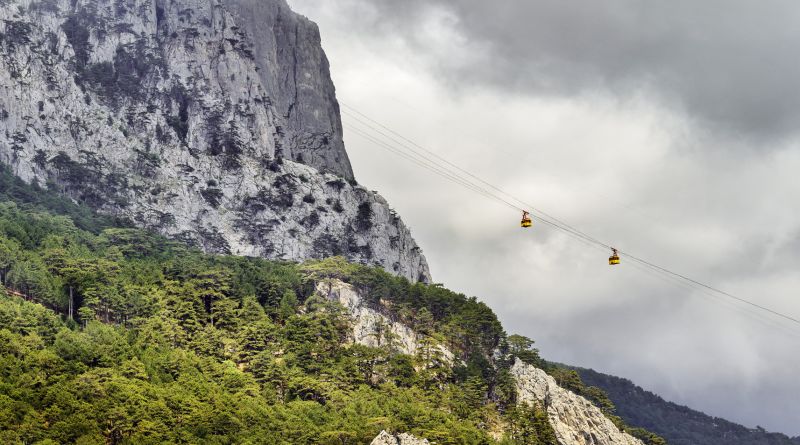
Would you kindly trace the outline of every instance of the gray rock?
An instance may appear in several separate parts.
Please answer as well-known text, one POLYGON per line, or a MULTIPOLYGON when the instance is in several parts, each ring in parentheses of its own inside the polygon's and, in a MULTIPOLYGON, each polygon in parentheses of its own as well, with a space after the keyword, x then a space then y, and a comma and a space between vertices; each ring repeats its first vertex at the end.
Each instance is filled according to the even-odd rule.
POLYGON ((238 21, 255 43, 255 55, 261 81, 275 101, 278 115, 285 119, 287 134, 283 149, 285 158, 298 160, 324 171, 330 171, 349 179, 354 178, 342 138, 342 126, 334 86, 331 80, 328 61, 322 49, 317 25, 306 18, 291 11, 285 1, 239 0, 225 0, 230 9, 236 13, 238 21), (276 23, 276 27, 266 27, 264 23, 276 23))
POLYGON ((452 366, 455 361, 455 355, 445 346, 433 341, 430 337, 426 338, 427 345, 422 342, 423 337, 408 326, 398 321, 393 320, 380 311, 365 304, 361 294, 351 285, 338 280, 327 280, 326 282, 318 283, 316 287, 317 294, 332 301, 336 301, 346 309, 352 320, 352 342, 366 346, 378 348, 391 348, 401 353, 413 356, 418 355, 423 347, 431 348, 425 351, 428 362, 425 366, 452 366))
MULTIPOLYGON (((515 384, 519 403, 540 405, 546 409, 549 422, 553 428, 560 445, 644 445, 641 441, 620 430, 590 401, 559 386, 555 380, 544 371, 517 359, 510 370, 515 384)), ((317 283, 316 290, 317 294, 330 300, 340 303, 352 318, 352 342, 370 347, 395 348, 397 352, 418 356, 421 336, 409 327, 388 317, 375 308, 366 305, 360 293, 352 286, 339 280, 333 279, 317 283), (392 338, 390 345, 386 338, 392 338)), ((384 431, 372 441, 372 445, 406 445, 427 444, 428 442, 405 434, 393 435, 384 431)), ((443 345, 436 345, 435 349, 438 353, 428 355, 441 357, 438 365, 454 365, 455 355, 443 345)))
POLYGON ((586 399, 557 385, 556 381, 542 370, 527 364, 517 359, 511 369, 518 395, 519 403, 538 403, 546 408, 549 419, 560 445, 644 445, 641 441, 626 433, 619 430, 599 409, 586 399))
POLYGON ((210 252, 295 260, 342 254, 355 261, 379 266, 412 280, 430 281, 426 260, 403 223, 382 197, 356 184, 344 148, 338 106, 316 25, 289 10, 284 0, 0 0, 0 159, 25 181, 46 184, 105 213, 130 218, 135 224, 192 243, 210 252))
POLYGON ((406 433, 402 433, 398 435, 392 435, 383 430, 371 443, 371 445, 427 445, 430 443, 425 439, 420 439, 406 433))

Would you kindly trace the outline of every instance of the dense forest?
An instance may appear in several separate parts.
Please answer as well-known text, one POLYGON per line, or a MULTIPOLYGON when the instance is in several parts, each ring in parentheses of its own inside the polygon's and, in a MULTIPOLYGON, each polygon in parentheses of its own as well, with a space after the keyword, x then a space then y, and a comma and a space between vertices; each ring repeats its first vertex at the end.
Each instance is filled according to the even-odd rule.
POLYGON ((637 386, 629 380, 596 372, 588 369, 574 368, 584 382, 602 389, 618 407, 617 414, 627 422, 644 427, 659 434, 668 440, 670 445, 800 445, 800 437, 790 438, 780 433, 770 433, 759 427, 752 429, 667 401, 656 395, 637 386))
MULTIPOLYGON (((508 370, 515 357, 547 367, 526 337, 506 335, 494 313, 483 303, 435 285, 412 284, 379 269, 353 264, 336 257, 299 264, 230 256, 209 255, 145 231, 131 228, 122 221, 97 215, 47 189, 28 186, 4 171, 0 181, 0 328, 0 444, 137 444, 160 443, 346 444, 367 443, 382 430, 412 433, 440 444, 556 444, 555 435, 541 406, 517 406, 514 385, 508 370), (357 287, 369 305, 414 328, 422 346, 418 355, 405 355, 388 342, 378 349, 351 343, 350 317, 339 304, 317 294, 315 284, 331 279, 341 279, 357 287), (454 365, 437 358, 438 344, 456 353, 454 365)), ((612 416, 614 408, 603 394, 586 387, 567 370, 550 366, 548 370, 576 390, 607 404, 604 408, 612 416)))

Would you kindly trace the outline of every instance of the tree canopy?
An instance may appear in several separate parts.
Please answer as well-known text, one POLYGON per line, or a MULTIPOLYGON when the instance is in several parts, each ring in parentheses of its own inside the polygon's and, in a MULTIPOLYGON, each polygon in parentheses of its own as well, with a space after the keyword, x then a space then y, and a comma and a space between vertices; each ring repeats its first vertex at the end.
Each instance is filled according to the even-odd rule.
MULTIPOLYGON (((436 285, 413 284, 379 269, 332 258, 299 264, 231 256, 207 255, 179 243, 116 222, 42 191, 39 195, 3 175, 0 197, 12 198, 0 205, 0 444, 148 444, 152 443, 259 444, 366 444, 382 430, 412 433, 440 444, 556 444, 543 406, 517 406, 514 385, 508 371, 514 357, 542 366, 531 339, 506 335, 494 312, 482 302, 436 285), (351 343, 351 320, 342 306, 316 293, 317 285, 338 278, 358 288, 368 306, 415 329, 419 353, 407 356, 394 346, 391 332, 384 327, 378 349, 351 343), (443 345, 456 355, 452 363, 441 357, 443 345)), ((601 396, 582 389, 591 398, 604 402, 601 396)))

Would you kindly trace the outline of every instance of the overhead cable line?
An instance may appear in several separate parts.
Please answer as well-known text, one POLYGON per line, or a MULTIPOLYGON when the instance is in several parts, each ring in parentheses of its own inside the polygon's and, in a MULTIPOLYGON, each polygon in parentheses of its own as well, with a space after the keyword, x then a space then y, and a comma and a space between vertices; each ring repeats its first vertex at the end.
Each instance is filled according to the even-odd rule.
MULTIPOLYGON (((357 120, 379 134, 401 145, 415 153, 421 156, 417 150, 399 141, 364 122, 361 118, 365 119, 375 125, 408 143, 420 150, 438 159, 445 164, 492 189, 519 203, 523 206, 535 212, 533 216, 543 222, 548 223, 542 216, 549 218, 553 224, 562 225, 561 229, 571 231, 576 235, 611 250, 612 247, 586 234, 531 204, 520 199, 508 192, 490 183, 426 148, 368 116, 354 108, 344 103, 340 104, 347 109, 341 111, 346 114, 357 120)), ((525 210, 519 207, 520 210, 525 210)))
POLYGON ((521 208, 497 196, 458 177, 453 175, 442 169, 434 165, 429 164, 381 141, 368 134, 369 133, 354 126, 349 128, 363 138, 373 143, 386 150, 396 154, 401 157, 442 177, 493 200, 499 201, 504 204, 515 210, 523 211, 521 208))
POLYGON ((648 275, 685 290, 695 293, 700 296, 717 303, 725 305, 726 307, 770 327, 780 330, 795 337, 800 338, 800 333, 788 325, 779 323, 782 321, 770 316, 771 314, 756 310, 748 306, 743 306, 715 292, 710 291, 704 287, 698 286, 669 274, 664 273, 656 269, 650 268, 634 261, 628 264, 648 275))
POLYGON ((634 256, 630 254, 619 251, 627 257, 653 268, 682 279, 686 281, 720 294, 740 302, 762 310, 795 323, 800 324, 800 319, 786 315, 777 311, 719 289, 696 280, 676 272, 674 272, 663 267, 634 256))
MULTIPOLYGON (((497 201, 513 209, 521 211, 532 210, 535 219, 575 238, 605 250, 614 248, 609 244, 601 241, 494 185, 375 120, 351 106, 340 102, 343 107, 342 114, 351 120, 349 129, 373 143, 449 180, 483 196, 497 201)), ((619 249, 619 254, 659 274, 683 281, 696 289, 708 293, 709 291, 800 325, 800 319, 740 297, 651 262, 619 249)))
MULTIPOLYGON (((453 182, 478 193, 486 197, 500 202, 513 209, 520 211, 525 211, 525 209, 490 191, 459 175, 446 167, 412 150, 416 156, 411 155, 400 148, 369 134, 370 130, 397 143, 396 141, 362 121, 358 121, 361 125, 366 126, 367 130, 358 127, 354 122, 350 122, 352 130, 358 135, 386 150, 396 154, 453 182)), ((601 245, 607 248, 612 248, 593 239, 573 229, 559 224, 535 213, 532 217, 542 223, 562 231, 581 241, 601 245)))
MULTIPOLYGON (((429 157, 417 150, 387 134, 369 123, 343 109, 343 113, 356 121, 362 126, 384 138, 391 142, 379 141, 375 138, 370 139, 391 151, 398 150, 407 150, 426 162, 437 166, 439 171, 444 170, 445 175, 458 178, 460 183, 469 189, 479 189, 485 196, 490 197, 520 211, 526 211, 526 207, 537 212, 532 215, 536 220, 589 242, 602 246, 607 250, 613 247, 603 243, 539 209, 465 170, 431 151, 419 145, 359 112, 358 115, 405 140, 427 153, 441 160, 445 165, 429 157), (475 183, 471 180, 460 175, 459 171, 463 173, 505 196, 500 196, 475 183), (390 148, 385 145, 397 144, 399 147, 390 148), (511 204, 510 199, 521 204, 511 204)), ((352 107, 342 104, 346 107, 352 109, 352 107)))

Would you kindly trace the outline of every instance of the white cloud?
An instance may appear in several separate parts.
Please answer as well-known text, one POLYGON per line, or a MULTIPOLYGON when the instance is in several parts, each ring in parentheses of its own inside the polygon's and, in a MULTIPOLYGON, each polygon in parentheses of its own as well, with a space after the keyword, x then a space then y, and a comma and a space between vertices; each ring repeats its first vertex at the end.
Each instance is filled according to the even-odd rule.
MULTIPOLYGON (((789 314, 800 315, 798 266, 800 262, 800 182, 796 179, 800 158, 797 142, 759 142, 770 146, 753 147, 733 133, 720 134, 698 125, 691 111, 666 106, 653 91, 645 89, 618 94, 595 90, 561 96, 530 94, 476 82, 454 84, 452 74, 444 75, 436 57, 449 57, 465 70, 488 50, 454 31, 458 19, 439 8, 417 32, 425 33, 412 40, 381 18, 381 11, 358 1, 292 0, 292 6, 319 23, 340 99, 472 172, 607 242, 670 268, 789 314)), ((534 337, 546 357, 627 377, 669 399, 749 425, 800 435, 799 327, 645 272, 627 261, 613 270, 606 265, 607 252, 596 250, 539 224, 528 232, 518 228, 519 215, 500 204, 466 190, 372 145, 350 131, 354 121, 345 115, 345 138, 358 181, 383 193, 410 226, 430 261, 434 279, 453 289, 478 296, 496 310, 508 330, 534 337)))

